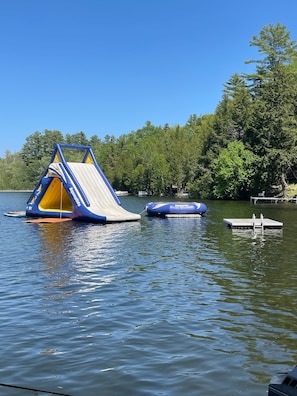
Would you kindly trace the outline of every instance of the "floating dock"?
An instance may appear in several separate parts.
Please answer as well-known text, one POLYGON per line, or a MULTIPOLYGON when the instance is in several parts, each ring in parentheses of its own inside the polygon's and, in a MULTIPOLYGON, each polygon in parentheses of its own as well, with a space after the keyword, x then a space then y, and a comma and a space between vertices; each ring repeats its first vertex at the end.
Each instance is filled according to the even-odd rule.
POLYGON ((165 218, 198 218, 202 217, 201 214, 167 214, 166 213, 165 218))
POLYGON ((264 218, 262 214, 261 214, 260 218, 256 218, 254 214, 252 218, 242 218, 224 219, 224 224, 228 226, 229 228, 234 229, 279 229, 283 227, 283 223, 268 218, 264 218))

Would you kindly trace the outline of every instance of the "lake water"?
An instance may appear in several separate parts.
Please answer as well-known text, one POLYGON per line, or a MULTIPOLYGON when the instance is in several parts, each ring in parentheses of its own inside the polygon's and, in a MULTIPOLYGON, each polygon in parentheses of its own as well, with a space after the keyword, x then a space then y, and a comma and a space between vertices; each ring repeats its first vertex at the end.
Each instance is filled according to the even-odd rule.
MULTIPOLYGON (((1 383, 78 396, 162 395, 167 396, 217 395, 224 396, 265 396, 272 376, 278 371, 292 368, 296 363, 297 327, 296 314, 297 286, 296 243, 297 227, 297 204, 252 205, 248 202, 227 202, 205 201, 209 209, 205 217, 196 219, 167 219, 149 218, 143 213, 140 222, 103 225, 73 222, 50 224, 27 224, 24 218, 11 218, 1 215, 8 210, 24 210, 29 193, 0 193, 1 259, 0 319, 1 383), (284 229, 259 232, 230 230, 223 223, 223 218, 252 217, 252 213, 284 222, 284 229)), ((131 212, 142 213, 149 198, 121 197, 122 205, 131 212)), ((10 388, 0 385, 0 395, 35 395, 33 391, 10 388)))

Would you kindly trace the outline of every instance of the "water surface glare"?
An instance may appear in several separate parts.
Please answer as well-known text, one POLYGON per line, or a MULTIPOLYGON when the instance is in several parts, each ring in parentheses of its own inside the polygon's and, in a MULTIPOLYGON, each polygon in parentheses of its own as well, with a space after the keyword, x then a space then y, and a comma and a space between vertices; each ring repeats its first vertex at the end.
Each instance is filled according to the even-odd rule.
MULTIPOLYGON (((296 318, 297 280, 296 249, 297 205, 291 204, 252 205, 248 202, 217 202, 207 201, 208 211, 204 218, 166 219, 149 218, 143 213, 140 222, 103 225, 73 222, 50 224, 28 224, 21 218, 11 218, 1 215, 8 210, 23 210, 29 194, 1 192, 0 196, 1 267, 0 310, 1 383, 64 393, 74 396, 98 396, 146 395, 183 396, 218 394, 222 396, 267 396, 269 379, 278 371, 292 368, 296 363, 297 323, 296 318), (284 229, 261 232, 233 231, 224 226, 223 219, 233 217, 251 217, 253 213, 284 222, 284 229)), ((125 208, 140 214, 150 198, 124 197, 120 199, 125 208)), ((0 386, 0 395, 33 395, 32 391, 23 391, 0 386)))

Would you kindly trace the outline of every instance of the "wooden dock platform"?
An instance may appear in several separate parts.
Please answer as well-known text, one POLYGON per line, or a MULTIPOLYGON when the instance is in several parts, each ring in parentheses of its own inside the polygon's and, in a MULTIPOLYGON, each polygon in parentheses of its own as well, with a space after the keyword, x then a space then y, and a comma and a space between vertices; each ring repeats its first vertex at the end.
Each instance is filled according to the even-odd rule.
POLYGON ((297 204, 297 199, 296 197, 292 198, 277 197, 255 196, 251 196, 250 198, 250 202, 254 204, 261 203, 273 203, 275 204, 283 202, 288 202, 297 204))
POLYGON ((242 218, 224 219, 224 224, 228 226, 229 228, 234 229, 232 228, 251 229, 279 229, 283 227, 283 223, 268 218, 264 218, 261 214, 260 218, 256 218, 254 214, 253 217, 249 219, 242 218))

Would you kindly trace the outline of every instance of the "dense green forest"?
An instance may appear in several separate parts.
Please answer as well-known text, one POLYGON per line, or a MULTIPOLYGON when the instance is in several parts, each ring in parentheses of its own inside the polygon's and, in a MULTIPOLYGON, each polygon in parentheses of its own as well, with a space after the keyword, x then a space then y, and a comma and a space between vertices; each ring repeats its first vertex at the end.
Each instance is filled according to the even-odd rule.
POLYGON ((55 143, 91 145, 100 166, 115 189, 134 191, 144 190, 156 195, 187 191, 193 197, 215 199, 247 199, 251 195, 264 191, 268 194, 288 195, 288 185, 297 183, 297 48, 296 41, 291 39, 289 31, 281 24, 263 26, 259 34, 254 36, 249 44, 257 48, 260 59, 245 61, 254 64, 254 72, 250 74, 234 73, 224 85, 221 101, 218 104, 214 114, 190 115, 186 125, 165 126, 155 126, 148 120, 142 129, 117 137, 107 135, 102 141, 95 135, 88 139, 84 132, 63 135, 60 131, 38 131, 27 137, 21 151, 13 154, 7 151, 4 158, 0 158, 0 190, 33 189, 49 162, 55 143))

